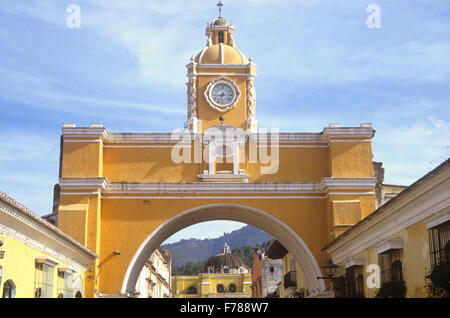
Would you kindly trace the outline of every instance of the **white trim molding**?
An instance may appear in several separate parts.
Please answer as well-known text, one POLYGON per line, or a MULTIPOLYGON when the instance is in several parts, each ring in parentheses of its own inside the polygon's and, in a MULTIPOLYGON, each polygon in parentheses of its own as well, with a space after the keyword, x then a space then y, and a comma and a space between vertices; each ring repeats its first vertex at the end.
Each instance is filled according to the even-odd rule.
MULTIPOLYGON (((369 248, 380 244, 380 251, 384 250, 383 241, 392 237, 401 231, 419 222, 425 222, 429 217, 428 224, 433 225, 433 218, 429 218, 441 211, 446 211, 439 213, 445 215, 449 209, 450 205, 450 165, 446 162, 420 179, 410 187, 406 188, 403 192, 380 207, 374 212, 335 239, 323 248, 331 257, 335 264, 340 263, 369 248)), ((434 220, 438 221, 441 218, 436 215, 434 220)), ((447 216, 442 216, 441 220, 445 220, 447 216)), ((395 247, 394 242, 391 246, 395 247)))
MULTIPOLYGON (((363 138, 366 140, 371 140, 375 134, 375 130, 371 127, 362 126, 364 127, 332 127, 324 128, 323 132, 322 132, 327 141, 334 139, 345 138, 356 138, 354 137, 363 138)), ((356 142, 354 140, 348 142, 356 142)))
POLYGON ((70 274, 75 274, 77 271, 74 269, 70 267, 58 267, 58 272, 61 272, 66 273, 66 272, 70 274))
POLYGON ((43 257, 37 257, 35 258, 35 262, 39 264, 46 264, 50 266, 54 267, 60 264, 60 262, 54 259, 45 256, 43 257))
POLYGON ((63 124, 62 130, 62 134, 64 138, 99 138, 103 140, 108 136, 108 132, 106 128, 105 128, 100 124, 92 125, 89 127, 77 127, 73 124, 63 124))
POLYGON ((355 266, 364 266, 364 259, 361 257, 353 257, 345 261, 345 269, 355 266))
POLYGON ((198 175, 200 182, 222 183, 224 182, 235 183, 244 182, 242 183, 248 182, 248 180, 249 176, 244 174, 220 174, 216 173, 218 174, 204 174, 198 175))
POLYGON ((91 190, 97 190, 104 194, 205 194, 214 193, 221 194, 260 194, 264 193, 279 194, 285 193, 294 194, 326 194, 319 198, 325 198, 329 195, 373 195, 374 191, 356 191, 359 190, 373 190, 375 186, 375 178, 324 178, 318 182, 245 182, 250 177, 244 173, 234 174, 212 174, 205 173, 198 176, 205 181, 230 181, 227 183, 220 184, 205 182, 179 183, 149 182, 109 182, 107 178, 60 178, 60 186, 63 191, 62 194, 82 195, 89 194, 99 194, 91 190), (91 192, 66 192, 71 190, 86 190, 91 192), (345 192, 329 191, 331 190, 348 190, 345 192))
POLYGON ((435 215, 428 219, 423 222, 427 225, 427 229, 429 229, 433 228, 450 220, 450 209, 448 209, 444 211, 435 215))
MULTIPOLYGON (((203 139, 203 134, 198 132, 162 133, 109 133, 105 127, 76 127, 73 123, 68 126, 66 124, 62 127, 64 142, 84 142, 88 143, 97 142, 103 142, 105 147, 110 147, 116 144, 150 144, 171 145, 179 143, 181 141, 188 143, 193 141, 198 138, 203 139), (84 140, 79 138, 88 138, 84 140)), ((316 146, 329 147, 331 143, 337 142, 346 143, 363 143, 370 142, 375 132, 371 127, 326 127, 319 133, 313 133, 291 132, 293 133, 281 132, 277 133, 277 139, 280 144, 290 144, 308 147, 316 146)), ((247 130, 246 136, 257 142, 259 146, 263 146, 269 140, 271 140, 271 133, 248 131, 247 130)), ((248 74, 211 74, 205 74, 206 75, 216 76, 237 75, 248 76, 248 74)))
POLYGON ((98 178, 59 178, 59 184, 62 190, 105 190, 109 184, 107 178, 102 177, 98 178))
POLYGON ((83 270, 89 265, 95 261, 99 256, 50 223, 46 221, 24 206, 0 191, 0 231, 15 239, 41 251, 50 257, 45 256, 45 259, 53 259, 70 264, 79 270, 83 270))
POLYGON ((394 250, 399 250, 404 248, 404 239, 402 238, 392 238, 383 241, 375 246, 377 250, 377 254, 381 254, 394 250))
POLYGON ((331 178, 326 177, 321 179, 320 186, 323 192, 331 190, 344 189, 367 189, 374 190, 376 183, 376 178, 335 178, 331 177, 331 178))

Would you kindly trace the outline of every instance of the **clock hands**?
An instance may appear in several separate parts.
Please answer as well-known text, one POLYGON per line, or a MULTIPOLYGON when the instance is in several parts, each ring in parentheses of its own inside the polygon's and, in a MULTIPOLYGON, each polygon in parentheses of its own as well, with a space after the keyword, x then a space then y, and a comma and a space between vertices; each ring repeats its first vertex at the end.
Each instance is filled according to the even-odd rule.
POLYGON ((228 85, 223 83, 221 83, 214 85, 211 89, 210 96, 212 104, 213 103, 219 107, 223 107, 228 106, 232 103, 235 98, 235 92, 232 87, 228 85))

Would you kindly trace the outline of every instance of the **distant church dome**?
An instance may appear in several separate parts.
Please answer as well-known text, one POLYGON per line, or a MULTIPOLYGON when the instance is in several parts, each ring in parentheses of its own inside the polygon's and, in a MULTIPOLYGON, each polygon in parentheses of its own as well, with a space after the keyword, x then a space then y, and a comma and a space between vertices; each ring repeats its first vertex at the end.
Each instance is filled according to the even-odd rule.
POLYGON ((226 273, 237 274, 248 273, 248 267, 242 258, 236 255, 232 254, 229 245, 225 243, 222 249, 222 253, 216 255, 209 258, 205 265, 205 271, 209 273, 226 273))

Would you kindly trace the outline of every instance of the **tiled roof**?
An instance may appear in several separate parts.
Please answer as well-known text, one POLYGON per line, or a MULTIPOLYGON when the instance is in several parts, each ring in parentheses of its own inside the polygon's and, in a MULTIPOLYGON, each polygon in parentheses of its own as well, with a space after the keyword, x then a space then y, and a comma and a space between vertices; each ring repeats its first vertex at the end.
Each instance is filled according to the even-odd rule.
POLYGON ((26 215, 36 222, 42 225, 67 241, 95 258, 99 258, 99 256, 95 253, 82 244, 78 242, 67 234, 62 231, 54 225, 43 219, 35 213, 19 202, 12 198, 6 194, 0 191, 0 200, 13 207, 19 210, 26 215))

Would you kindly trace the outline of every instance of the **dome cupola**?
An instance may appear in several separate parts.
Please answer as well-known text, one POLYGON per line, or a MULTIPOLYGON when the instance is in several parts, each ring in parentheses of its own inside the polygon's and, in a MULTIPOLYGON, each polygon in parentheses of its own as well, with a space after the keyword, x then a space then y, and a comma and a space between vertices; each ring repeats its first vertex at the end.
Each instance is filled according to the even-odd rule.
MULTIPOLYGON (((235 28, 220 14, 223 4, 219 1, 219 16, 207 24, 206 31, 207 40, 206 47, 196 55, 191 57, 190 63, 186 65, 187 69, 187 114, 186 129, 192 132, 204 132, 213 126, 217 126, 219 122, 246 131, 257 132, 257 121, 255 117, 256 105, 256 95, 254 83, 257 67, 253 62, 252 58, 247 59, 237 47, 234 38, 235 28)), ((210 143, 208 152, 210 157, 209 171, 206 175, 215 175, 215 143, 210 143)), ((232 170, 234 175, 238 175, 239 169, 239 164, 234 164, 232 170)), ((233 150, 235 154, 232 159, 238 161, 237 150, 233 150)), ((230 171, 229 167, 218 170, 230 171)))
POLYGON ((226 242, 222 248, 222 252, 214 256, 210 257, 207 261, 205 265, 205 271, 209 273, 220 273, 239 274, 248 273, 248 267, 242 258, 236 255, 232 254, 229 246, 226 242))
MULTIPOLYGON (((220 12, 218 19, 217 17, 213 22, 207 24, 206 30, 207 42, 206 48, 199 53, 195 58, 195 62, 199 64, 226 64, 245 65, 249 63, 248 59, 239 51, 234 40, 234 35, 235 29, 226 19, 222 17, 220 12)), ((219 4, 222 5, 220 1, 219 4)))

